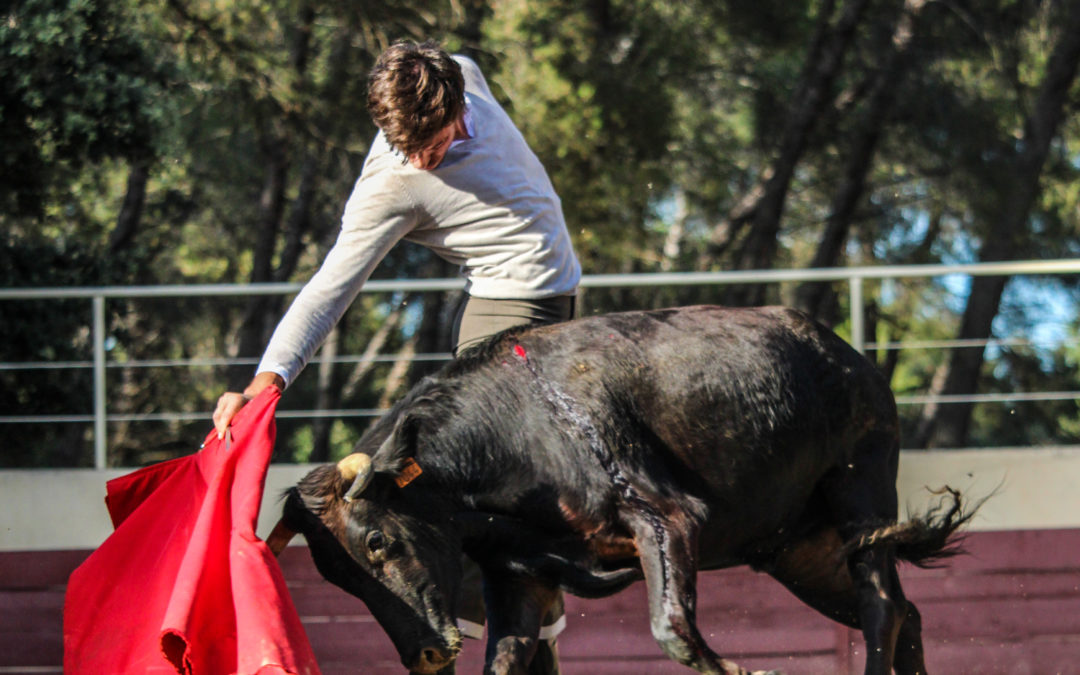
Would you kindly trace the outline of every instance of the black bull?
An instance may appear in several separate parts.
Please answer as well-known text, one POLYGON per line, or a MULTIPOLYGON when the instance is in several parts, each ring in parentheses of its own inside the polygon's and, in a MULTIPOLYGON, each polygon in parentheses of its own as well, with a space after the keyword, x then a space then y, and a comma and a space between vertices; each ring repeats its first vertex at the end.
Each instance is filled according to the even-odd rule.
POLYGON ((610 595, 643 577, 647 586, 652 634, 670 658, 705 673, 745 672, 710 649, 695 624, 695 571, 745 564, 770 574, 821 614, 862 630, 867 646, 866 673, 925 673, 919 614, 900 589, 896 560, 927 564, 952 552, 954 531, 967 520, 957 495, 926 516, 898 524, 896 481, 899 446, 896 407, 888 385, 871 364, 834 334, 795 311, 779 308, 736 309, 705 306, 599 316, 499 336, 419 384, 359 441, 356 454, 336 465, 316 468, 287 494, 282 524, 305 535, 320 574, 365 602, 394 642, 406 667, 419 672, 450 671, 462 640, 454 625, 463 551, 483 569, 488 618, 487 672, 524 672, 536 648, 540 617, 560 589, 589 598, 610 595))

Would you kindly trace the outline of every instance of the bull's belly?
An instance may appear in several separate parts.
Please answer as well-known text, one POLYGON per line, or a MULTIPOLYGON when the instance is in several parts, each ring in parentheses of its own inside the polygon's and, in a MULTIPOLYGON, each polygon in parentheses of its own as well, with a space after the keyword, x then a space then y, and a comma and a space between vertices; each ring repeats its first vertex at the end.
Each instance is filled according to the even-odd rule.
POLYGON ((826 517, 824 503, 816 493, 805 495, 802 490, 792 490, 784 500, 775 495, 744 503, 736 515, 725 510, 708 518, 701 528, 698 539, 699 569, 717 569, 755 563, 775 556, 778 551, 804 540, 822 529, 826 517))

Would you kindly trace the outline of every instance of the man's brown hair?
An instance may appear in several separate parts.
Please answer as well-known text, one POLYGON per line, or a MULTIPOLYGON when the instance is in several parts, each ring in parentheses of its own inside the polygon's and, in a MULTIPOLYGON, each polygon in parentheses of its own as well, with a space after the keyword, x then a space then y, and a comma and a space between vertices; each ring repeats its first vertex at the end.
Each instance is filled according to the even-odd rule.
POLYGON ((430 41, 420 44, 410 41, 401 41, 393 45, 381 54, 369 75, 367 106, 373 120, 385 135, 390 145, 408 157, 423 149, 435 134, 456 120, 464 111, 464 79, 459 64, 435 42, 430 41))

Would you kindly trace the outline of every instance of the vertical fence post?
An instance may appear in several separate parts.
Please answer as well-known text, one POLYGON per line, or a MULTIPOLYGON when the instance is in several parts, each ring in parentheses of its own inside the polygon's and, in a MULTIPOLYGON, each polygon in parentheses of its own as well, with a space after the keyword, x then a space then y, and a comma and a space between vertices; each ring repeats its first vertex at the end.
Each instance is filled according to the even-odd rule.
POLYGON ((851 323, 851 344, 859 353, 863 353, 865 348, 865 325, 863 291, 863 278, 859 276, 851 276, 849 280, 851 323))
POLYGON ((99 294, 92 297, 93 312, 93 369, 94 391, 93 395, 94 405, 94 466, 97 470, 106 468, 107 459, 106 452, 106 403, 105 348, 105 297, 99 294))

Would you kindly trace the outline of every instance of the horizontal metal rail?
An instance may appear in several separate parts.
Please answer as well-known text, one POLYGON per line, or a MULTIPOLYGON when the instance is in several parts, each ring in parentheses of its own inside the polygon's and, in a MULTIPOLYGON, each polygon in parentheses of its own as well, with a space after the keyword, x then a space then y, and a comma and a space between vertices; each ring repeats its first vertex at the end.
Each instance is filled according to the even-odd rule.
MULTIPOLYGON (((720 285, 755 283, 850 281, 856 279, 928 278, 957 275, 972 276, 1024 276, 1080 273, 1080 260, 1058 259, 942 265, 906 265, 769 270, 584 275, 579 285, 584 288, 605 287, 720 285)), ((104 298, 192 297, 264 295, 283 295, 298 292, 305 284, 297 282, 246 284, 214 284, 32 288, 0 288, 0 300, 104 298)), ((458 290, 464 288, 464 279, 453 278, 416 280, 368 280, 361 291, 366 293, 458 290)))
MULTIPOLYGON (((170 359, 155 359, 112 361, 105 364, 105 369, 142 368, 195 367, 221 367, 235 365, 257 365, 259 358, 235 358, 219 357, 213 358, 170 359)), ((42 361, 28 362, 0 362, 0 370, 50 370, 89 369, 95 367, 92 360, 74 361, 46 362, 42 361)), ((308 364, 328 363, 335 364, 380 363, 397 361, 401 357, 397 355, 376 355, 372 356, 352 355, 345 355, 331 358, 317 356, 310 360, 308 364)), ((449 352, 413 354, 409 357, 409 361, 447 361, 453 357, 449 352)))
MULTIPOLYGON (((133 415, 109 415, 106 411, 106 370, 110 368, 207 367, 254 364, 258 359, 236 358, 163 359, 125 362, 107 360, 105 344, 105 301, 109 299, 275 295, 289 295, 301 290, 303 283, 268 283, 260 284, 216 284, 58 288, 0 288, 0 300, 91 299, 93 360, 87 361, 0 363, 0 370, 92 369, 94 374, 93 415, 0 416, 0 424, 94 422, 95 467, 106 467, 106 422, 114 421, 181 420, 208 419, 208 413, 160 413, 133 415)), ((613 288, 651 286, 691 286, 805 282, 845 282, 849 285, 851 341, 856 350, 956 348, 1033 344, 1023 340, 943 340, 912 342, 868 343, 864 342, 863 285, 866 280, 930 278, 953 276, 1033 276, 1080 274, 1080 259, 996 262, 948 265, 872 266, 834 268, 600 275, 584 275, 581 288, 613 288)), ((1031 393, 948 396, 897 396, 898 403, 1019 401, 1030 400, 1064 400, 1080 398, 1080 392, 1037 392, 1031 393)), ((369 280, 361 291, 365 293, 452 291, 464 288, 463 279, 427 279, 423 280, 369 280)), ((277 411, 280 418, 350 417, 382 414, 382 410, 361 409, 325 411, 277 411)), ((340 356, 330 360, 334 363, 397 361, 398 356, 340 356)), ((411 360, 448 360, 449 354, 412 355, 411 360)), ((321 356, 311 362, 323 362, 321 356)))
MULTIPOLYGON (((863 350, 921 350, 971 348, 984 348, 990 346, 1033 347, 1044 345, 1077 344, 1077 340, 1058 339, 998 338, 982 339, 954 339, 877 342, 866 342, 863 350)), ((193 367, 223 367, 235 365, 258 365, 259 358, 243 358, 213 357, 215 358, 154 359, 110 361, 105 364, 105 369, 193 367)), ((94 368, 94 362, 90 360, 75 361, 48 361, 0 362, 0 371, 43 370, 85 370, 94 368)), ((308 364, 328 363, 333 364, 385 363, 398 361, 400 356, 393 354, 371 356, 355 355, 342 355, 331 358, 318 356, 312 358, 308 364)), ((416 353, 408 359, 415 362, 439 362, 451 360, 452 356, 450 352, 416 353)))

